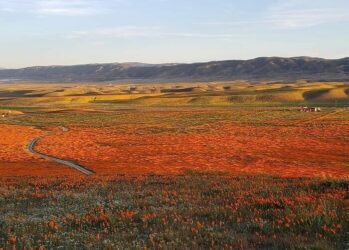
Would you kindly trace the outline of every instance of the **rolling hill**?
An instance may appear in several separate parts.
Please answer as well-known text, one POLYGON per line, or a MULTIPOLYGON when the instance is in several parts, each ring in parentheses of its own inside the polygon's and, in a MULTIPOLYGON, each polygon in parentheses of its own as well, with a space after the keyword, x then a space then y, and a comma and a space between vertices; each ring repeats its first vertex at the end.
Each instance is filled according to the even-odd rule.
POLYGON ((11 80, 57 82, 103 82, 107 81, 146 82, 183 81, 242 80, 276 80, 290 81, 302 79, 316 81, 349 80, 349 57, 341 59, 332 60, 319 58, 303 57, 284 58, 276 57, 262 57, 250 60, 239 60, 217 61, 204 63, 182 64, 153 64, 131 63, 92 64, 69 66, 54 66, 32 67, 17 69, 0 69, 0 80, 7 81, 11 80))

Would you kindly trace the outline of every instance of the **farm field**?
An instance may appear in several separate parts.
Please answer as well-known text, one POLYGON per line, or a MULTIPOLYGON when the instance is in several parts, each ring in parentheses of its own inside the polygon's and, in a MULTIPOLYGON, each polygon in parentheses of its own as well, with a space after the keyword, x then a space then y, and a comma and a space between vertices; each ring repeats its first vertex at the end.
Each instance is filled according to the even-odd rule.
POLYGON ((182 248, 227 249, 345 249, 348 216, 349 130, 348 86, 344 83, 306 83, 253 85, 243 83, 216 83, 209 85, 203 83, 132 86, 86 85, 71 87, 59 84, 45 87, 33 84, 24 84, 21 91, 16 91, 6 84, 0 90, 0 113, 6 114, 0 121, 0 249, 68 249, 182 248), (76 162, 96 173, 88 177, 71 168, 39 158, 27 151, 29 141, 41 137, 34 149, 44 154, 76 162), (305 113, 298 110, 300 105, 317 105, 323 109, 317 113, 305 113))

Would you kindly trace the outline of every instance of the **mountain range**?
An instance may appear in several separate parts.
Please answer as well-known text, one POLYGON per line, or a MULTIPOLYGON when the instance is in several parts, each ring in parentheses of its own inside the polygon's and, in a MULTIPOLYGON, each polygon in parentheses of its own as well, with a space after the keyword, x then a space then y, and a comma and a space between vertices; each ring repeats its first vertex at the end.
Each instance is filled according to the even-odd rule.
POLYGON ((0 69, 0 81, 31 81, 54 82, 152 82, 187 81, 203 81, 226 80, 261 80, 284 81, 300 80, 327 81, 342 81, 349 80, 349 57, 340 59, 328 59, 305 57, 282 58, 280 57, 263 57, 249 60, 237 60, 215 61, 202 63, 182 64, 160 64, 126 63, 90 64, 83 65, 63 66, 40 66, 17 69, 0 69))

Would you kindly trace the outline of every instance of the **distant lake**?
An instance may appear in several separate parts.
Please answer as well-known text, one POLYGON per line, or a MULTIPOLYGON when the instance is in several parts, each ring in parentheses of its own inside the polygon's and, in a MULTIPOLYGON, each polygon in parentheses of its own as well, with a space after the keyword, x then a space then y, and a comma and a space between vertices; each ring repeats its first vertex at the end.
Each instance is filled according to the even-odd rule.
POLYGON ((19 81, 23 79, 0 79, 0 82, 10 82, 19 81))

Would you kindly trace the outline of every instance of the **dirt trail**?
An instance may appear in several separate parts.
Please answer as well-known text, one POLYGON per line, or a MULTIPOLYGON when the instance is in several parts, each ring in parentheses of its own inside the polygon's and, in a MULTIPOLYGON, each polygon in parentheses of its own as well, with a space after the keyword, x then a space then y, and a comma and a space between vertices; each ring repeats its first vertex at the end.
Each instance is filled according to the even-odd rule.
MULTIPOLYGON (((41 139, 46 137, 52 134, 52 132, 50 132, 43 136, 34 139, 29 142, 28 147, 29 152, 38 156, 45 159, 67 166, 76 170, 84 174, 89 176, 94 174, 95 172, 84 167, 72 161, 62 159, 52 156, 36 151, 35 148, 36 145, 41 139)), ((65 127, 59 127, 62 129, 63 133, 69 131, 69 129, 65 127)))

